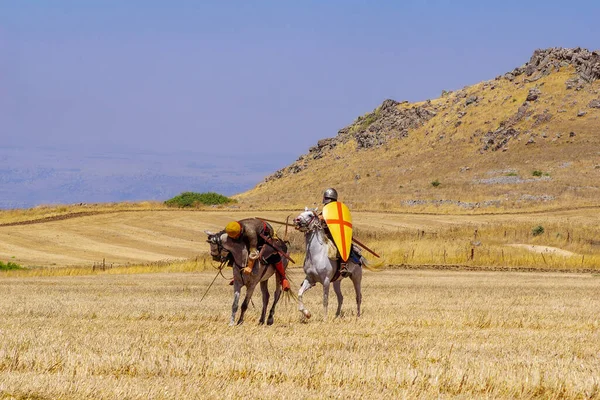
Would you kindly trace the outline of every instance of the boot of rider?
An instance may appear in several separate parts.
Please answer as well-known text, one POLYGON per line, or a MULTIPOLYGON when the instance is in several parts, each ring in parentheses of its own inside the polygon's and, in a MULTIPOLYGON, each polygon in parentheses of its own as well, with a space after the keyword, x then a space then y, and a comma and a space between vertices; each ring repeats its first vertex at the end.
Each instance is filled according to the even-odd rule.
POLYGON ((285 270, 282 261, 280 260, 279 262, 275 264, 275 267, 282 280, 282 287, 284 292, 290 290, 290 285, 288 280, 286 277, 285 270))
POLYGON ((247 266, 243 269, 243 273, 246 275, 248 275, 252 273, 254 264, 255 264, 256 259, 252 258, 249 258, 248 261, 247 266))
POLYGON ((340 274, 343 278, 344 277, 348 276, 349 272, 347 268, 347 262, 345 262, 342 260, 340 260, 340 274))

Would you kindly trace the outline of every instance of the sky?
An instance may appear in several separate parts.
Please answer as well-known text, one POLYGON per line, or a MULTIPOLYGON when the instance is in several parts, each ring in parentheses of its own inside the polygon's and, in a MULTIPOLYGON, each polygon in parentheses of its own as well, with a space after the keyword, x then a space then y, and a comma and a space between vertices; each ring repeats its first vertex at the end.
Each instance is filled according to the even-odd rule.
POLYGON ((439 97, 442 90, 453 90, 493 78, 525 63, 537 47, 583 47, 600 50, 600 2, 594 1, 364 1, 217 1, 87 0, 19 1, 1 0, 0 11, 0 146, 60 148, 72 152, 115 151, 133 155, 140 153, 206 153, 244 158, 244 154, 289 155, 288 165, 320 139, 333 136, 360 115, 373 110, 385 99, 418 101, 439 97))

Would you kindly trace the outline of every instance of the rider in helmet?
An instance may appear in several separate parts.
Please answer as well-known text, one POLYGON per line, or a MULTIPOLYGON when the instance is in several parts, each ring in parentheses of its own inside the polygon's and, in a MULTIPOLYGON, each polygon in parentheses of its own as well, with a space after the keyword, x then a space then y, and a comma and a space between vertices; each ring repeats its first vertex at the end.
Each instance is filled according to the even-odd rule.
MULTIPOLYGON (((249 252, 248 262, 246 266, 243 270, 243 274, 251 274, 255 263, 259 256, 259 252, 258 247, 261 247, 266 243, 260 234, 270 238, 275 238, 275 233, 271 225, 259 219, 252 218, 237 221, 233 221, 227 224, 225 231, 230 238, 236 240, 244 242, 249 252)), ((288 291, 290 287, 289 281, 287 280, 283 264, 280 259, 274 266, 282 279, 282 287, 284 291, 288 291)))
POLYGON ((338 197, 338 195, 337 191, 333 188, 329 188, 327 189, 326 189, 323 195, 323 205, 329 204, 330 202, 337 201, 338 197))
MULTIPOLYGON (((329 188, 324 191, 323 198, 322 202, 324 206, 330 203, 338 200, 338 194, 335 188, 329 188)), ((344 277, 348 272, 347 267, 347 263, 339 258, 340 264, 340 272, 344 277)), ((325 233, 329 239, 329 240, 333 241, 331 234, 327 225, 324 229, 325 233)), ((322 211, 319 215, 319 219, 324 222, 322 211)), ((354 245, 353 244, 351 247, 351 256, 355 250, 354 245)))
MULTIPOLYGON (((324 206, 332 202, 337 201, 338 197, 338 194, 335 188, 329 188, 324 191, 322 202, 323 206, 324 206)), ((328 227, 327 228, 326 224, 324 230, 327 235, 331 240, 331 235, 330 235, 328 227)), ((325 221, 324 220, 322 212, 321 210, 318 215, 318 216, 321 221, 325 221)))

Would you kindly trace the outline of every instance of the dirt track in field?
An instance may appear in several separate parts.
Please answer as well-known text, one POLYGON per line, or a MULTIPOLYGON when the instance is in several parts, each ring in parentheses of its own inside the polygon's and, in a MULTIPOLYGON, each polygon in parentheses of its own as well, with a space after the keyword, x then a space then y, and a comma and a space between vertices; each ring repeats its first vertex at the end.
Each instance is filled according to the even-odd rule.
MULTIPOLYGON (((150 262, 192 258, 208 252, 204 230, 217 231, 223 228, 230 220, 256 216, 282 221, 288 216, 295 217, 295 213, 287 211, 263 212, 154 210, 150 211, 83 212, 30 221, 0 225, 0 260, 15 262, 24 266, 90 266, 105 259, 107 263, 121 264, 150 262)), ((545 220, 549 222, 567 219, 573 222, 595 220, 600 223, 600 213, 592 213, 588 210, 567 210, 558 212, 530 215, 443 215, 397 214, 366 212, 353 212, 354 226, 372 229, 390 230, 407 229, 434 229, 455 224, 473 224, 474 226, 488 222, 545 220)))

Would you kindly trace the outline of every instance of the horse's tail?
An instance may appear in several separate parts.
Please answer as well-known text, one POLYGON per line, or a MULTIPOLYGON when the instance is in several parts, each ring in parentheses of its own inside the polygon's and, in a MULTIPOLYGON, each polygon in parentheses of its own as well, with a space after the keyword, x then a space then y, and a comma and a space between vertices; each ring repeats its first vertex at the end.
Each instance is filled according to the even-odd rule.
POLYGON ((383 261, 373 265, 363 256, 360 257, 360 262, 361 266, 372 272, 381 272, 381 271, 380 267, 383 265, 383 261))

